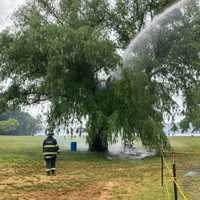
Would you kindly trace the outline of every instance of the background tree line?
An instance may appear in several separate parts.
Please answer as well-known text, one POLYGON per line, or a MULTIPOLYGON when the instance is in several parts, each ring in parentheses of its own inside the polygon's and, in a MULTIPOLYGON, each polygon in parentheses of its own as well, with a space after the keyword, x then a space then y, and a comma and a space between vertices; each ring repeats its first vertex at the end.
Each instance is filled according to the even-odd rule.
POLYGON ((42 123, 40 117, 35 118, 33 117, 28 113, 17 110, 18 111, 8 111, 0 115, 0 134, 3 135, 33 135, 42 130, 42 123))

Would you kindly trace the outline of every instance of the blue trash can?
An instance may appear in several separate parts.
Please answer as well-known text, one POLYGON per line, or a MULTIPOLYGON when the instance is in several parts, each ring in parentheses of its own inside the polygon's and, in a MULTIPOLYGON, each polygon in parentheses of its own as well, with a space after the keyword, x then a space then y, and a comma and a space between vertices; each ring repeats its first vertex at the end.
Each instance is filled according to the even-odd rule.
POLYGON ((77 142, 71 142, 70 149, 70 150, 75 152, 76 150, 77 152, 77 142))

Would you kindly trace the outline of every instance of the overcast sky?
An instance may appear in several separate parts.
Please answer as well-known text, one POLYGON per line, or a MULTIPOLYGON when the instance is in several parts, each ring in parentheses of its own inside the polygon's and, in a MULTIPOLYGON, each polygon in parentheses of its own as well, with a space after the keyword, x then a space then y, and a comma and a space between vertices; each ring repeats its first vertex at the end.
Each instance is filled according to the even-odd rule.
POLYGON ((11 17, 13 12, 15 11, 18 6, 22 5, 25 1, 26 0, 0 0, 0 30, 1 30, 5 28, 11 24, 10 17, 11 17))

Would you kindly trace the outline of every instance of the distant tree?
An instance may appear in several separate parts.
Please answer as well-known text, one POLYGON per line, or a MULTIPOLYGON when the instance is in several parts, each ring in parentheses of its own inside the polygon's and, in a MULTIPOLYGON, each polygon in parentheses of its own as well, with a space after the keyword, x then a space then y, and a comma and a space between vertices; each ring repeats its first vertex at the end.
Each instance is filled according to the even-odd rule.
POLYGON ((4 133, 8 133, 12 131, 15 131, 16 130, 18 125, 18 121, 14 119, 10 119, 8 120, 4 120, 0 121, 0 134, 4 133))
POLYGON ((0 120, 7 120, 12 119, 16 121, 17 121, 17 127, 14 129, 10 130, 6 131, 8 130, 1 131, 5 134, 14 135, 33 135, 42 129, 42 124, 39 118, 33 118, 30 114, 25 112, 22 112, 19 110, 15 111, 12 111, 6 112, 0 115, 0 120))

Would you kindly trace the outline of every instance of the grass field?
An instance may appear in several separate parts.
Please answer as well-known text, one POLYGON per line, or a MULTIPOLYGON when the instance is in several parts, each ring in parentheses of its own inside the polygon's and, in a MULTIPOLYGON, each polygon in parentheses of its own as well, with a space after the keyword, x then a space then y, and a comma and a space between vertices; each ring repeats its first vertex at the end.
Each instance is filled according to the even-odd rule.
MULTIPOLYGON (((44 172, 41 148, 43 137, 12 137, 0 136, 0 200, 91 200, 107 200, 111 199, 122 200, 163 200, 168 199, 166 190, 160 186, 160 157, 155 157, 147 158, 143 160, 109 160, 103 155, 87 153, 71 153, 65 150, 63 145, 61 155, 59 155, 57 176, 47 177, 44 172)), ((190 200, 200 200, 200 176, 193 177, 183 176, 190 171, 200 171, 200 137, 174 137, 169 140, 177 153, 177 171, 178 181, 183 191, 190 200)), ((169 191, 171 195, 170 199, 173 199, 172 192, 172 183, 165 167, 165 181, 168 185, 169 191)), ((171 168, 171 155, 166 155, 166 161, 171 168)))

